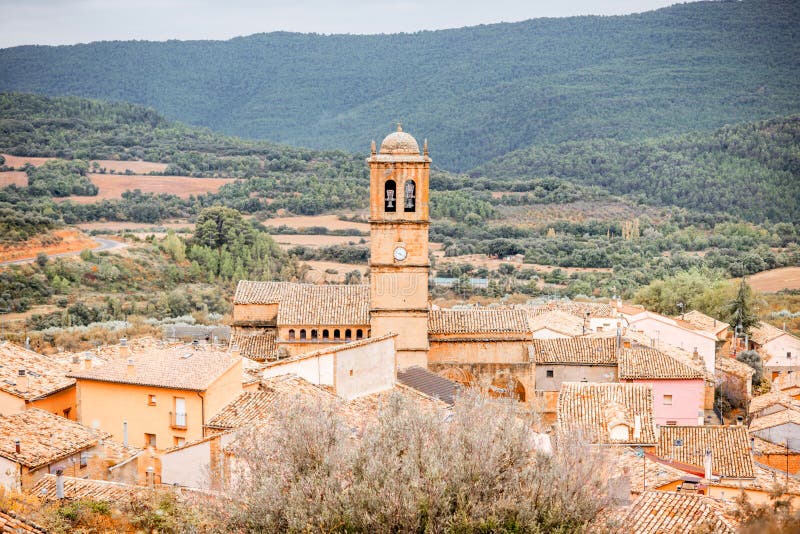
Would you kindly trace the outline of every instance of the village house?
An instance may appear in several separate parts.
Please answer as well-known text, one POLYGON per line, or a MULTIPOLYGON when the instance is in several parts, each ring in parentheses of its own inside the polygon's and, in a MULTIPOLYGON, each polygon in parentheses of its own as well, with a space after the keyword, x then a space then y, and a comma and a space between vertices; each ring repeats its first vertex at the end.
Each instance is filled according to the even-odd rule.
POLYGON ((0 417, 0 486, 12 491, 28 490, 43 475, 60 471, 72 476, 108 479, 112 477, 110 469, 123 464, 136 471, 141 451, 112 441, 107 433, 84 426, 76 422, 37 408, 32 408, 20 413, 0 417))
POLYGON ((655 348, 661 349, 663 345, 670 345, 691 353, 697 352, 704 362, 706 370, 712 374, 715 370, 715 361, 718 345, 720 341, 715 333, 696 328, 691 324, 678 319, 674 319, 649 311, 644 310, 630 314, 623 312, 628 325, 628 331, 638 331, 643 333, 653 340, 655 348))
POLYGON ((790 409, 795 410, 800 410, 800 402, 781 391, 773 391, 768 393, 754 397, 749 405, 748 413, 751 420, 764 416, 790 409))
POLYGON ((758 417, 752 420, 748 429, 752 436, 762 439, 776 445, 781 445, 790 451, 800 451, 800 410, 792 408, 779 411, 758 417))
MULTIPOLYGON (((624 326, 619 312, 613 303, 586 302, 567 300, 552 300, 542 304, 522 307, 529 313, 532 320, 538 317, 555 313, 568 315, 579 321, 580 331, 571 335, 581 335, 593 332, 608 332, 615 333, 618 327, 624 326)), ((574 326, 570 326, 570 331, 575 331, 574 326)), ((561 331, 565 328, 566 324, 561 326, 561 331)), ((568 324, 575 325, 574 320, 568 324)))
POLYGON ((733 534, 737 531, 735 523, 727 517, 725 507, 713 499, 702 495, 655 491, 648 491, 643 494, 630 506, 617 509, 607 514, 603 514, 594 522, 598 529, 610 529, 611 532, 645 534, 656 534, 686 532, 694 532, 702 529, 719 534, 733 534))
POLYGON ((235 353, 219 351, 214 347, 184 345, 150 349, 144 352, 127 354, 127 359, 112 361, 100 367, 73 372, 70 376, 77 380, 77 399, 78 421, 110 433, 115 440, 138 447, 161 450, 202 437, 204 424, 243 390, 243 376, 242 358, 235 353))
POLYGON ((580 336, 586 333, 586 327, 585 320, 574 315, 558 310, 541 313, 532 313, 532 310, 526 310, 529 315, 529 321, 533 339, 542 339, 565 338, 580 336))
POLYGON ((559 439, 580 437, 591 443, 600 445, 633 446, 641 447, 646 451, 652 451, 658 442, 653 414, 653 398, 651 386, 643 384, 598 383, 566 382, 562 384, 558 400, 557 427, 559 439))
POLYGON ((676 320, 681 321, 698 330, 708 332, 715 334, 718 340, 722 342, 728 339, 730 332, 728 323, 720 321, 697 310, 692 310, 674 318, 676 320))
POLYGON ((754 458, 754 461, 761 465, 769 467, 776 471, 787 472, 791 475, 796 476, 800 471, 800 450, 795 448, 791 449, 780 443, 774 443, 755 436, 751 435, 751 440, 754 458))
POLYGON ((618 374, 620 382, 631 382, 651 385, 653 393, 653 409, 656 425, 704 425, 705 381, 701 370, 680 361, 664 352, 652 348, 634 345, 630 348, 625 348, 620 352, 618 360, 618 374))
POLYGON ((800 339, 783 330, 763 322, 752 329, 750 340, 752 348, 762 355, 765 375, 769 377, 776 387, 781 388, 797 385, 800 381, 797 377, 800 372, 800 339))
POLYGON ((562 339, 534 340, 530 346, 530 353, 535 365, 535 381, 536 407, 543 415, 545 422, 553 422, 557 410, 559 393, 564 382, 584 382, 601 383, 617 381, 617 363, 619 351, 616 338, 564 338, 562 339))
POLYGON ((682 470, 707 480, 722 479, 741 484, 755 479, 755 474, 751 448, 746 428, 740 425, 734 426, 707 425, 703 426, 664 426, 659 428, 659 440, 655 455, 672 467, 682 470))
POLYGON ((67 377, 69 367, 42 355, 6 341, 0 341, 0 415, 14 414, 30 408, 39 408, 70 419, 76 420, 76 395, 75 380, 67 377))
POLYGON ((715 381, 722 394, 730 400, 732 405, 746 407, 751 401, 752 397, 752 378, 755 373, 754 369, 748 365, 733 358, 720 354, 717 358, 715 363, 716 375, 715 381))

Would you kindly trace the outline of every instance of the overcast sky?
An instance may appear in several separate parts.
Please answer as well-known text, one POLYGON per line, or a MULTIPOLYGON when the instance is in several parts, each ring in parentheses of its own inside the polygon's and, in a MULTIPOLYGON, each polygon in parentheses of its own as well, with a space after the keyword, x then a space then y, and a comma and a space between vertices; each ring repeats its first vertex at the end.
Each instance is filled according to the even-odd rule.
POLYGON ((281 30, 298 32, 374 34, 379 33, 411 32, 424 29, 452 28, 485 23, 518 21, 538 17, 558 17, 588 14, 613 15, 647 11, 676 3, 672 0, 368 0, 111 0, 0 0, 0 48, 24 44, 70 44, 103 40, 227 39, 236 36, 281 30))

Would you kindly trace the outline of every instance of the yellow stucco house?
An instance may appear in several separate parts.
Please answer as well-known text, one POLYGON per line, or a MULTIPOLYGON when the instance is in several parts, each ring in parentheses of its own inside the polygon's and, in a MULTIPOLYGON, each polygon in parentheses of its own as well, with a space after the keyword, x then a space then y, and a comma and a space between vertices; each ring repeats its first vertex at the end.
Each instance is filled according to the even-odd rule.
POLYGON ((122 354, 123 358, 96 368, 74 372, 70 376, 77 381, 77 405, 78 419, 82 424, 108 432, 114 439, 133 446, 162 450, 202 438, 204 425, 221 409, 243 391, 242 359, 237 353, 220 351, 214 347, 182 345, 150 348, 140 353, 122 354))

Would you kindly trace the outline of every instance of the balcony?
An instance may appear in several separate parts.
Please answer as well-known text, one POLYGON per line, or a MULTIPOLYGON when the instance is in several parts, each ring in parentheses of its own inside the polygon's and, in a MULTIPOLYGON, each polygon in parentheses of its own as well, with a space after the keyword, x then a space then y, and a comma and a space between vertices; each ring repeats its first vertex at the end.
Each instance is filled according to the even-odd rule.
POLYGON ((187 427, 187 414, 184 412, 178 412, 176 413, 170 412, 170 426, 174 429, 185 430, 187 427))

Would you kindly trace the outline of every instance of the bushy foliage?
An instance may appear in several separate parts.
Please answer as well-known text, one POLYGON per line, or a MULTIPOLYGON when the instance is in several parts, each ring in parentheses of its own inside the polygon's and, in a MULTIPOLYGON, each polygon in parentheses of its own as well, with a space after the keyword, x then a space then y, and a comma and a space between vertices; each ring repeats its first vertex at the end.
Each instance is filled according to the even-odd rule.
POLYGON ((574 445, 551 455, 535 450, 530 428, 512 403, 486 399, 470 393, 458 400, 450 415, 439 409, 425 409, 400 396, 393 396, 380 408, 377 419, 358 429, 342 419, 336 404, 293 397, 282 401, 268 427, 240 435, 233 447, 237 467, 229 485, 230 504, 217 512, 228 529, 266 532, 303 531, 354 532, 576 532, 586 525, 607 501, 603 451, 574 445))
POLYGON ((38 167, 30 166, 25 167, 28 178, 28 190, 32 195, 39 196, 46 195, 56 197, 65 197, 73 195, 92 196, 97 195, 99 189, 87 177, 88 165, 84 160, 50 160, 38 167))
POLYGON ((764 377, 764 370, 762 358, 755 350, 747 350, 739 353, 736 358, 739 361, 746 364, 755 370, 755 372, 752 377, 752 383, 754 386, 759 385, 764 377))

